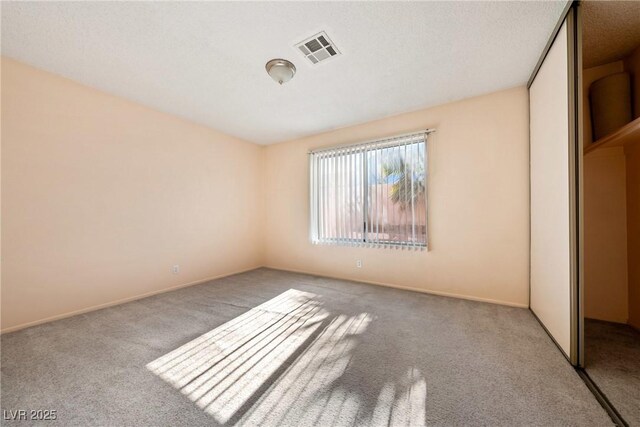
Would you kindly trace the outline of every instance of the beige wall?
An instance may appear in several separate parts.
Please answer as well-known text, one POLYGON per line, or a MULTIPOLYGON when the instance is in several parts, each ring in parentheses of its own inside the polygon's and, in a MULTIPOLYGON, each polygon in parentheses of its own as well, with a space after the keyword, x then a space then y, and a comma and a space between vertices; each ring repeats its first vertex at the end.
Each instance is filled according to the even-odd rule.
POLYGON ((628 316, 627 253, 627 224, 625 156, 622 147, 600 148, 584 156, 583 168, 584 202, 584 309, 586 317, 616 322, 626 323, 628 316))
POLYGON ((627 232, 628 264, 629 298, 629 323, 640 330, 640 140, 625 146, 626 161, 627 197, 627 232))
POLYGON ((262 178, 263 148, 95 90, 8 59, 2 58, 2 330, 9 330, 28 324, 209 278, 263 266, 263 205, 262 178), (173 264, 179 264, 181 271, 175 276, 171 271, 173 264))
POLYGON ((271 267, 339 277, 520 306, 528 306, 529 207, 528 134, 528 106, 527 89, 520 87, 483 96, 297 140, 268 146, 266 150, 266 196, 267 200, 266 263, 271 267), (436 128, 437 132, 429 138, 429 251, 413 252, 398 250, 333 246, 314 246, 309 242, 308 219, 308 150, 316 147, 368 140, 425 128, 436 128), (363 268, 356 268, 356 259, 363 260, 363 268))
POLYGON ((263 265, 520 306, 528 306, 528 124, 526 88, 513 89, 264 148, 109 95, 3 57, 2 62, 2 331, 7 331, 263 265), (430 250, 421 252, 311 245, 308 240, 308 148, 371 139, 429 127, 438 129, 430 139, 429 222, 430 250), (179 263, 181 272, 174 276, 170 267, 179 263), (356 269, 355 259, 363 260, 363 268, 356 269))

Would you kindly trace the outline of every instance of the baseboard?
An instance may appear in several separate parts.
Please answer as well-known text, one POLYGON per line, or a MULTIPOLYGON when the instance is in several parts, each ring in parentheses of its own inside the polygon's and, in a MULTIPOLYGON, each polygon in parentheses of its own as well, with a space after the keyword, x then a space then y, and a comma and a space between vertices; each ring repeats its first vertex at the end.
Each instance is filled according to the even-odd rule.
MULTIPOLYGON (((117 300, 41 319, 10 327, 0 330, 0 334, 13 332, 30 327, 74 316, 133 301, 187 287, 196 285, 210 281, 262 268, 262 266, 257 266, 246 269, 209 277, 167 288, 117 300)), ((263 266, 270 269, 317 276, 341 280, 346 280, 374 285, 435 295, 494 304, 520 308, 528 308, 528 304, 523 304, 459 294, 405 286, 388 283, 344 277, 328 275, 310 271, 305 271, 279 267, 267 266, 263 266)))
POLYGON ((295 273, 311 275, 333 279, 341 280, 345 280, 398 289, 411 291, 434 295, 461 299, 507 306, 519 308, 528 308, 529 304, 524 304, 492 299, 453 293, 411 287, 381 282, 359 279, 355 279, 346 277, 334 276, 315 272, 298 270, 286 268, 270 266, 265 266, 265 267, 273 270, 277 270, 295 273))
POLYGON ((263 266, 258 266, 242 270, 209 277, 159 290, 121 299, 61 314, 13 326, 0 330, 0 334, 13 332, 30 327, 86 313, 141 299, 191 286, 193 286, 217 279, 251 271, 261 268, 263 266))

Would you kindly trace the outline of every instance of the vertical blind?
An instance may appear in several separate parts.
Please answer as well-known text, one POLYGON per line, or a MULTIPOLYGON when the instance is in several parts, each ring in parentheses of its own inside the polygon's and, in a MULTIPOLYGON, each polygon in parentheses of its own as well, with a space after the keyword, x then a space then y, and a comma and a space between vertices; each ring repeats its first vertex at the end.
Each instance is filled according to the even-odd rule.
POLYGON ((310 239, 315 244, 333 244, 340 245, 424 249, 427 245, 427 136, 434 130, 426 130, 420 132, 351 145, 314 150, 310 152, 310 239))

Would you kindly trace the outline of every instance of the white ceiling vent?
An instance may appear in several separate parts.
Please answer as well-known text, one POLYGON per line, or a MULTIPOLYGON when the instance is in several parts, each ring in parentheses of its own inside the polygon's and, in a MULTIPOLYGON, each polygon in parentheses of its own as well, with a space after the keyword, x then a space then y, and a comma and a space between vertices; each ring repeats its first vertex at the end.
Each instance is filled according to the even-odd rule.
POLYGON ((340 52, 324 31, 323 31, 295 45, 298 50, 313 64, 319 63, 335 56, 340 55, 340 52))

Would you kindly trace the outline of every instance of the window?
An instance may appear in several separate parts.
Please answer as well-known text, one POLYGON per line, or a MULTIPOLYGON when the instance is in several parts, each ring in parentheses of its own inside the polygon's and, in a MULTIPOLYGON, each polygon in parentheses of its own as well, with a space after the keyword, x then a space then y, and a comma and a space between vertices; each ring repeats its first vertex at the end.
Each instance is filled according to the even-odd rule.
POLYGON ((310 230, 312 242, 316 244, 328 244, 410 248, 425 248, 427 244, 427 159, 426 141, 429 131, 422 132, 360 144, 317 150, 310 152, 310 230))

